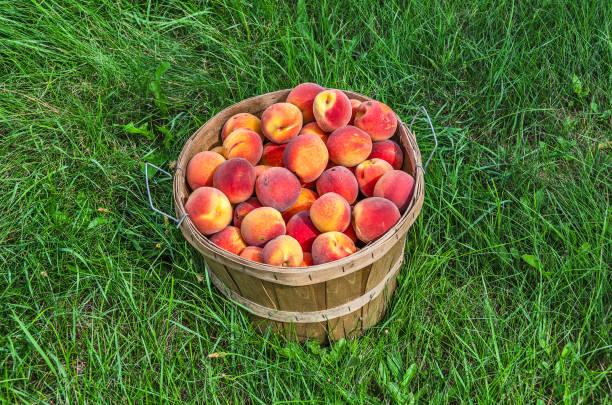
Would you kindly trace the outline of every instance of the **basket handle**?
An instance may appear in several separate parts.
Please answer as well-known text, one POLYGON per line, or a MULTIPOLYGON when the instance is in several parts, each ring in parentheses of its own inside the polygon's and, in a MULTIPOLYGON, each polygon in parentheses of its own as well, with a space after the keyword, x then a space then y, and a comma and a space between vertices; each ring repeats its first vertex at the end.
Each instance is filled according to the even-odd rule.
POLYGON ((173 221, 177 222, 177 227, 178 229, 184 220, 188 215, 186 212, 180 219, 180 220, 156 208, 153 203, 152 200, 149 183, 149 175, 148 170, 149 166, 151 166, 163 173, 169 177, 172 178, 171 174, 163 169, 147 161, 145 163, 145 177, 147 193, 149 202, 151 209, 155 212, 163 215, 168 218, 173 220, 173 221))
POLYGON ((435 130, 433 124, 429 115, 427 111, 424 106, 420 106, 413 118, 410 124, 410 130, 412 133, 412 127, 415 121, 421 110, 422 110, 425 115, 431 129, 434 138, 435 144, 434 148, 430 154, 424 166, 418 165, 416 166, 421 168, 424 174, 425 174, 428 166, 438 146, 438 142, 435 130))

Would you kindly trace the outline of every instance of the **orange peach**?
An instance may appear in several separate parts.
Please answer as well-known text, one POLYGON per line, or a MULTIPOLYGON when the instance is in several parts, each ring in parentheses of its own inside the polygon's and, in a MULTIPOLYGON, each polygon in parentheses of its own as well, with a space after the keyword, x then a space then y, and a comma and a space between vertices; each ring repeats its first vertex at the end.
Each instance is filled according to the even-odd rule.
POLYGON ((307 188, 302 188, 299 196, 297 201, 288 209, 282 212, 283 219, 287 222, 297 213, 303 211, 308 211, 318 196, 315 192, 307 188))
POLYGON ((356 247, 353 241, 346 235, 340 232, 333 231, 320 234, 314 241, 312 247, 312 258, 315 265, 334 261, 350 255, 356 252, 356 247))
POLYGON ((372 151, 368 159, 378 158, 387 161, 394 169, 398 170, 402 168, 403 162, 403 153, 401 147, 395 142, 391 140, 383 140, 385 141, 377 142, 373 143, 372 147, 372 151))
POLYGON ((327 144, 330 160, 335 163, 347 167, 353 167, 364 161, 370 155, 372 148, 372 142, 370 136, 366 133, 358 128, 350 125, 336 129, 329 137, 327 144))
POLYGON ((285 149, 287 145, 285 144, 277 145, 272 143, 268 143, 263 146, 263 151, 261 160, 260 164, 268 166, 279 167, 283 167, 283 154, 285 149))
POLYGON ((188 183, 192 190, 194 190, 199 187, 206 186, 212 186, 214 171, 225 161, 224 157, 216 153, 208 151, 198 153, 191 158, 187 166, 185 175, 188 183))
POLYGON ((215 146, 217 147, 213 147, 210 151, 218 154, 224 157, 225 159, 225 151, 223 147, 224 146, 215 146))
POLYGON ((263 141, 263 135, 261 131, 261 123, 260 119, 253 115, 249 113, 239 113, 229 118, 224 125, 221 132, 222 142, 232 132, 237 129, 243 127, 250 129, 257 133, 263 141))
POLYGON ((311 220, 308 211, 301 211, 292 217, 288 222, 286 228, 286 234, 296 239, 305 253, 311 250, 312 243, 316 237, 320 233, 311 220))
POLYGON ((243 202, 238 204, 234 209, 233 223, 235 227, 240 227, 243 220, 246 215, 253 210, 257 208, 262 207, 261 203, 254 197, 252 197, 247 200, 243 202))
POLYGON ((392 202, 384 198, 376 197, 371 197, 360 201, 354 206, 352 224, 359 241, 360 240, 367 243, 381 236, 391 229, 400 219, 400 213, 396 205, 392 202))
POLYGON ((354 125, 354 121, 357 109, 361 105, 361 101, 356 99, 349 99, 351 106, 352 111, 351 118, 349 122, 349 125, 354 125))
POLYGON ((269 140, 280 145, 286 143, 298 134, 302 127, 303 121, 302 113, 295 105, 288 103, 278 103, 270 105, 263 113, 261 126, 264 136, 269 140))
POLYGON ((256 165, 254 169, 255 169, 255 173, 256 177, 258 177, 266 170, 272 166, 260 165, 256 165))
POLYGON ((260 136, 255 132, 247 128, 242 127, 235 130, 224 139, 223 146, 227 159, 236 158, 243 158, 249 161, 253 165, 257 165, 262 156, 263 146, 260 136))
POLYGON ((253 193, 255 182, 255 171, 253 166, 246 159, 240 158, 234 158, 226 161, 219 166, 215 171, 213 175, 213 185, 227 196, 230 202, 234 204, 246 201, 253 193))
POLYGON ((295 174, 302 182, 311 182, 317 179, 326 168, 329 158, 328 151, 324 142, 316 134, 304 134, 294 138, 288 143, 283 155, 283 160, 285 167, 295 174))
POLYGON ((255 189, 258 200, 265 206, 272 207, 280 211, 284 211, 291 207, 299 198, 301 191, 300 183, 297 177, 287 169, 280 167, 273 167, 264 171, 257 179, 255 189))
POLYGON ((381 141, 389 138, 394 134, 397 127, 397 119, 395 114, 386 104, 376 101, 365 101, 359 106, 355 114, 354 125, 368 133, 371 137, 373 141, 381 141))
POLYGON ((303 252, 303 261, 300 267, 306 267, 311 266, 315 263, 313 263, 312 254, 309 252, 303 252))
POLYGON ((314 121, 313 108, 313 102, 317 94, 324 90, 324 88, 314 83, 302 83, 291 90, 291 91, 287 97, 286 102, 297 106, 302 112, 304 124, 313 121, 314 121))
POLYGON ((384 174, 377 182, 373 190, 373 196, 385 198, 393 202, 398 208, 400 212, 403 212, 408 206, 413 193, 415 182, 413 177, 409 174, 400 170, 393 170, 384 174))
POLYGON ((234 226, 227 226, 227 227, 215 234, 210 237, 210 241, 216 245, 234 254, 239 255, 247 246, 241 236, 240 229, 234 226))
POLYGON ((286 227, 281 215, 276 209, 269 207, 261 207, 253 210, 245 216, 241 224, 241 234, 245 242, 251 246, 262 246, 272 239, 280 235, 284 235, 286 231, 286 227))
POLYGON ((250 260, 256 262, 263 263, 263 259, 262 254, 263 249, 261 247, 251 246, 247 246, 240 254, 240 256, 248 260, 250 260))
POLYGON ((347 229, 351 219, 351 208, 347 201, 340 195, 333 192, 329 192, 319 197, 312 205, 309 211, 310 216, 313 223, 320 232, 326 232, 335 231, 342 232, 347 229))
POLYGON ((271 265, 287 267, 300 267, 303 261, 303 252, 297 240, 290 236, 286 235, 281 235, 268 242, 264 247, 262 253, 263 262, 271 265))
POLYGON ((346 235, 354 242, 357 242, 357 237, 353 227, 350 223, 348 227, 343 233, 346 235))
POLYGON ((355 174, 360 191, 367 197, 371 197, 375 186, 380 177, 393 169, 389 163, 381 159, 375 158, 374 159, 370 159, 363 162, 356 167, 355 174))
POLYGON ((191 193, 185 206, 185 210, 195 227, 204 235, 210 235, 220 231, 230 224, 232 217, 232 206, 225 194, 216 188, 208 187, 199 187, 191 193))
POLYGON ((323 131, 330 132, 335 130, 348 124, 350 120, 352 111, 350 102, 348 98, 342 91, 334 89, 330 89, 320 92, 315 98, 313 104, 313 110, 314 116, 318 125, 323 131))
POLYGON ((320 137, 323 142, 326 143, 328 138, 328 133, 324 132, 317 124, 316 122, 312 122, 303 126, 302 130, 301 130, 299 135, 310 133, 312 133, 320 137))
POLYGON ((349 204, 354 203, 357 198, 359 191, 357 181, 353 173, 345 167, 341 166, 336 166, 329 169, 325 170, 317 180, 316 184, 316 188, 319 195, 323 195, 329 192, 334 192, 344 197, 349 204))

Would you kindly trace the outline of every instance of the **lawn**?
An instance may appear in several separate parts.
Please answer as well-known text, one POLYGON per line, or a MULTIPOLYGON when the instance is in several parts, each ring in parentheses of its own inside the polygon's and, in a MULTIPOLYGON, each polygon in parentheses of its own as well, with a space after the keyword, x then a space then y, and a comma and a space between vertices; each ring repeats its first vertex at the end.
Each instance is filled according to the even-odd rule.
MULTIPOLYGON (((267 404, 327 403, 340 404, 417 403, 569 404, 612 403, 612 3, 604 1, 514 1, 338 1, 314 2, 168 1, 2 1, 0 8, 0 232, 0 403, 141 403, 145 402, 267 404), (428 108, 441 143, 426 173, 426 197, 421 215, 408 234, 406 259, 391 306, 383 320, 360 338, 327 345, 288 343, 270 334, 262 337, 251 327, 245 314, 220 295, 206 278, 203 261, 178 230, 148 208, 142 163, 147 160, 169 169, 187 138, 216 112, 242 99, 306 82, 361 92, 389 104, 408 122, 421 104, 428 108)), ((171 212, 171 182, 157 175, 153 195, 160 207, 171 212)), ((423 155, 430 154, 434 144, 424 120, 417 120, 416 135, 423 155)))

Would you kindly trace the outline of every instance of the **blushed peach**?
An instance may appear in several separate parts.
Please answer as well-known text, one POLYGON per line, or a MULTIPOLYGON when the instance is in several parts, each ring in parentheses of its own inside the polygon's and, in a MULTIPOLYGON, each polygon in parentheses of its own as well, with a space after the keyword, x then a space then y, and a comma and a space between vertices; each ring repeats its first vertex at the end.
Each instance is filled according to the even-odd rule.
POLYGON ((347 125, 351 117, 351 105, 349 99, 342 91, 334 89, 329 89, 321 92, 315 97, 313 104, 313 110, 314 116, 318 125, 323 131, 330 132, 336 129, 347 125))
POLYGON ((309 252, 303 252, 303 259, 302 263, 300 267, 306 267, 311 266, 315 263, 313 263, 312 254, 309 252))
POLYGON ((247 200, 237 205, 234 210, 233 222, 234 226, 240 228, 242 222, 244 218, 248 213, 257 208, 262 207, 261 203, 254 197, 252 197, 247 200))
POLYGON ((349 237, 353 242, 357 242, 357 236, 351 223, 343 233, 349 237))
POLYGON ((210 241, 216 245, 234 254, 239 255, 247 246, 241 236, 240 229, 234 226, 227 226, 227 227, 215 234, 210 237, 210 241))
POLYGON ((298 134, 302 127, 303 121, 302 113, 295 105, 288 103, 278 103, 270 105, 263 113, 261 125, 264 136, 269 140, 280 145, 286 143, 298 134))
POLYGON ((223 147, 224 146, 215 146, 217 147, 213 147, 210 151, 218 154, 225 158, 225 151, 223 147))
POLYGON ((194 190, 199 187, 206 186, 212 186, 214 171, 225 161, 224 157, 216 153, 208 151, 198 153, 191 158, 187 166, 185 175, 188 183, 192 190, 194 190))
POLYGON ((400 213, 396 205, 392 202, 384 198, 376 197, 371 197, 360 201, 354 206, 352 224, 359 241, 360 240, 367 243, 381 236, 391 229, 400 219, 400 213))
POLYGON ((263 151, 261 160, 260 164, 273 167, 283 167, 283 154, 285 149, 287 145, 285 144, 277 145, 272 143, 268 143, 263 146, 263 151))
POLYGON ((298 242, 293 237, 286 235, 281 235, 268 242, 264 247, 262 253, 263 262, 271 265, 287 267, 297 267, 301 266, 303 259, 303 252, 298 242))
POLYGON ((216 188, 208 187, 199 187, 191 193, 185 205, 185 210, 189 217, 198 231, 205 235, 210 235, 220 231, 228 225, 229 225, 232 219, 232 206, 225 194, 216 188))
POLYGON ((256 178, 260 176, 264 171, 271 167, 271 166, 262 165, 258 165, 254 167, 255 171, 256 178))
POLYGON ((242 127, 235 130, 226 137, 223 143, 225 154, 228 159, 235 158, 243 158, 249 161, 252 165, 256 165, 262 157, 263 145, 260 136, 255 132, 247 128, 242 127))
POLYGON ((308 211, 301 211, 292 217, 288 222, 286 228, 286 234, 296 239, 304 252, 310 251, 314 240, 320 233, 313 223, 311 219, 308 211))
POLYGON ((369 135, 358 128, 350 125, 336 129, 329 137, 327 144, 330 160, 339 165, 347 167, 353 167, 364 161, 370 155, 372 148, 372 141, 369 135))
POLYGON ((357 109, 361 105, 361 101, 356 99, 349 99, 351 105, 352 115, 351 113, 351 118, 349 122, 349 125, 354 125, 354 121, 357 109))
POLYGON ((407 208, 411 199, 414 189, 415 180, 410 174, 400 170, 393 170, 384 174, 377 182, 373 190, 373 196, 385 198, 393 202, 398 208, 401 213, 407 208))
POLYGON ((323 195, 329 192, 334 192, 344 197, 349 204, 354 203, 357 198, 359 192, 357 180, 351 171, 345 167, 341 166, 336 166, 329 169, 325 170, 317 180, 316 184, 316 188, 319 195, 323 195))
POLYGON ((253 115, 249 113, 239 113, 229 118, 224 125, 221 132, 222 142, 232 132, 237 129, 243 127, 250 129, 257 133, 263 141, 263 135, 261 131, 261 123, 260 119, 253 115))
POLYGON ((313 102, 317 94, 324 90, 324 88, 317 84, 313 83, 302 83, 291 90, 287 97, 286 101, 296 106, 301 110, 303 117, 303 122, 306 123, 314 121, 313 108, 313 102))
POLYGON ((359 106, 355 114, 354 125, 368 133, 371 137, 373 141, 381 141, 389 138, 394 134, 397 127, 397 119, 395 114, 386 104, 376 101, 365 101, 359 106))
POLYGON ((309 189, 314 191, 315 183, 314 181, 310 182, 301 182, 301 187, 304 188, 309 189))
POLYGON ((346 235, 340 232, 333 231, 320 234, 313 243, 312 248, 312 256, 314 265, 335 261, 350 255, 356 252, 356 248, 354 242, 346 235))
POLYGON ((403 162, 403 153, 401 147, 395 142, 391 140, 385 140, 380 142, 375 142, 372 146, 372 151, 368 159, 378 158, 387 161, 394 169, 398 170, 402 168, 403 162))
POLYGON ((301 192, 300 182, 295 175, 285 168, 279 167, 273 167, 264 171, 257 179, 255 189, 258 200, 265 206, 272 207, 280 211, 284 211, 291 207, 298 199, 301 192))
POLYGON ((312 122, 303 126, 302 130, 301 130, 299 135, 310 133, 317 135, 325 144, 327 141, 328 137, 328 133, 324 132, 317 124, 316 122, 312 122))
POLYGON ((284 166, 292 172, 303 182, 311 182, 317 179, 325 169, 328 162, 329 155, 325 144, 316 134, 303 134, 292 139, 285 148, 283 158, 284 166))
POLYGON ((287 222, 297 213, 303 211, 308 211, 318 196, 315 192, 311 190, 306 188, 302 188, 299 196, 297 201, 288 209, 282 212, 283 219, 287 222))
POLYGON ((215 171, 213 175, 213 185, 225 194, 231 203, 236 204, 247 200, 253 193, 255 182, 255 171, 253 166, 246 159, 240 158, 234 158, 226 161, 219 166, 215 171))
POLYGON ((263 263, 263 259, 262 254, 263 250, 261 247, 251 246, 247 246, 240 254, 240 256, 248 260, 250 260, 256 262, 263 263))
POLYGON ((285 235, 286 227, 281 215, 276 209, 269 207, 261 207, 253 210, 245 216, 241 224, 241 234, 245 242, 251 246, 262 246, 270 240, 280 235, 285 235))
POLYGON ((351 208, 347 201, 340 195, 334 192, 330 192, 319 197, 312 205, 309 211, 312 222, 320 232, 326 232, 333 231, 344 232, 350 223, 351 213, 351 208))
POLYGON ((381 159, 376 158, 370 159, 363 162, 356 167, 355 176, 361 192, 367 197, 371 197, 373 192, 374 187, 381 176, 390 171, 393 170, 392 166, 387 162, 381 159))

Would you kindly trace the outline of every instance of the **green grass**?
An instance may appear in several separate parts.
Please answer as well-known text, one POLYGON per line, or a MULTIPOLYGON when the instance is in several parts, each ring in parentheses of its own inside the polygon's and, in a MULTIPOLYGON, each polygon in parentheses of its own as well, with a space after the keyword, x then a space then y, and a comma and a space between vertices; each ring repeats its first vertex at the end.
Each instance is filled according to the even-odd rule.
MULTIPOLYGON (((611 187, 612 183, 612 3, 603 1, 542 1, 539 6, 517 1, 305 2, 290 7, 285 2, 191 1, 146 2, 14 1, 0 1, 0 245, 0 401, 6 403, 138 403, 147 402, 254 403, 465 403, 612 403, 611 187), (304 81, 357 91, 385 101, 406 121, 424 104, 435 122, 440 146, 426 174, 426 199, 422 214, 408 233, 406 260, 390 310, 382 322, 359 339, 328 346, 288 344, 272 336, 258 336, 242 313, 208 284, 201 259, 179 232, 147 207, 142 161, 148 160, 168 167, 192 132, 219 110, 246 97, 293 86, 304 81), (208 358, 213 351, 229 353, 224 357, 208 358), (128 132, 128 123, 148 130, 128 132)), ((153 194, 161 208, 171 211, 171 184, 159 177, 153 194)), ((417 125, 417 139, 425 155, 434 145, 423 120, 417 125)))

